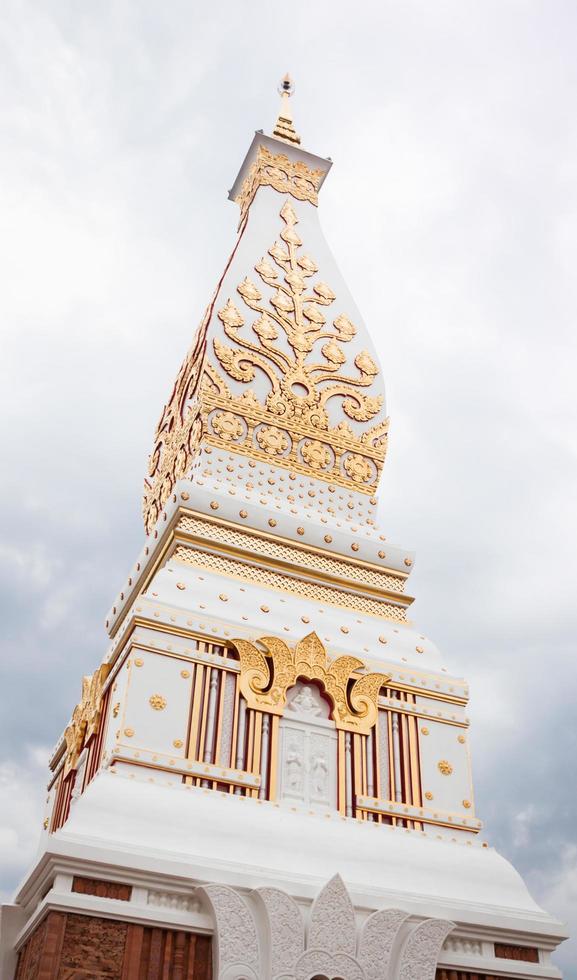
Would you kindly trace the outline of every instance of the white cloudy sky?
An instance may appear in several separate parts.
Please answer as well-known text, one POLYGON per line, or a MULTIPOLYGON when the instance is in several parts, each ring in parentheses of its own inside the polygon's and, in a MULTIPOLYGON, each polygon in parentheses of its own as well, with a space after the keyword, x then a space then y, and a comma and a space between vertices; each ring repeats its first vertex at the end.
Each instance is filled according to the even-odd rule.
MULTIPOLYGON (((307 147, 336 161, 321 196, 324 228, 381 353, 393 429, 381 497, 386 534, 419 553, 413 578, 418 622, 444 649, 449 667, 470 677, 477 804, 491 840, 524 872, 537 899, 577 931, 576 742, 575 732, 577 420, 576 373, 577 126, 577 7, 572 0, 322 0, 292 3, 119 0, 83 4, 66 0, 4 0, 0 16, 0 269, 2 452, 0 573, 3 629, 0 848, 5 893, 9 893, 31 858, 37 835, 46 757, 78 697, 81 675, 97 666, 105 648, 102 617, 142 542, 139 492, 157 416, 235 236, 236 214, 226 195, 255 128, 270 129, 276 115, 276 80, 289 68, 296 78, 295 117, 307 147)), ((577 975, 569 943, 558 959, 573 980, 577 975)))

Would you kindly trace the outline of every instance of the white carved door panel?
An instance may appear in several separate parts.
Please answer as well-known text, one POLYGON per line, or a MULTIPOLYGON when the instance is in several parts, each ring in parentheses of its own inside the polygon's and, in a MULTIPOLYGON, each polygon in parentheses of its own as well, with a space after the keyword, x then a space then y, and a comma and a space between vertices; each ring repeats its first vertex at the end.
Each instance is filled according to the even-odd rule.
POLYGON ((287 804, 295 804, 316 810, 337 809, 337 734, 334 723, 328 719, 328 706, 315 687, 297 683, 289 694, 286 711, 280 725, 280 775, 279 800, 287 804))

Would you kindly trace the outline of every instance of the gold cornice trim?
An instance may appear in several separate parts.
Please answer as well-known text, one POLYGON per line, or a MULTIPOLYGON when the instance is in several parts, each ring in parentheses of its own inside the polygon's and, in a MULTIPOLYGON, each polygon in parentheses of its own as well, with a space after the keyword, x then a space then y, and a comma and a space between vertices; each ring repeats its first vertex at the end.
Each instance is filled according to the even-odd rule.
MULTIPOLYGON (((209 642, 225 649, 230 646, 230 638, 208 634, 195 630, 182 628, 172 624, 167 624, 157 620, 149 620, 138 615, 132 619, 132 629, 128 628, 122 643, 114 653, 114 658, 110 661, 111 671, 106 681, 105 690, 116 677, 116 665, 123 654, 130 656, 134 647, 140 649, 189 662, 205 664, 206 661, 198 659, 196 650, 188 654, 151 647, 133 635, 137 627, 201 642, 209 642)), ((401 713, 430 723, 433 722, 467 730, 471 727, 469 721, 435 717, 416 706, 416 711, 409 711, 405 703, 400 701, 394 705, 390 705, 387 698, 380 697, 378 706, 379 710, 401 713)), ((444 702, 466 704, 467 702, 450 695, 420 687, 408 687, 389 679, 386 686, 389 690, 407 692, 419 697, 425 697, 444 702)), ((240 666, 238 661, 223 656, 221 664, 213 664, 217 668, 230 671, 236 674, 240 673, 240 666)), ((54 775, 61 770, 59 766, 54 775)))
POLYGON ((252 567, 244 563, 210 552, 205 552, 178 544, 170 560, 210 571, 220 571, 233 580, 263 585, 280 593, 295 595, 312 601, 317 600, 337 608, 358 612, 380 619, 385 619, 407 625, 406 610, 401 601, 397 604, 384 602, 349 591, 318 584, 264 568, 258 565, 252 567))
POLYGON ((389 688, 403 692, 413 693, 426 698, 437 700, 443 700, 461 706, 467 706, 469 702, 469 698, 449 693, 445 694, 437 691, 433 691, 426 688, 416 688, 413 686, 405 685, 401 682, 392 682, 388 686, 389 688))
MULTIPOLYGON (((134 622, 134 630, 138 627, 153 630, 170 635, 177 633, 183 638, 207 642, 221 647, 226 651, 230 643, 230 639, 191 630, 185 630, 173 625, 169 626, 156 620, 150 621, 138 617, 134 622)), ((392 700, 382 696, 379 699, 379 709, 407 715, 430 723, 445 724, 465 729, 471 728, 468 720, 451 719, 444 717, 439 718, 425 712, 416 705, 412 711, 406 702, 388 703, 392 700)), ((204 659, 199 658, 197 649, 187 653, 150 646, 135 636, 133 631, 130 635, 127 645, 131 648, 126 652, 127 657, 136 649, 191 663, 207 663, 204 659)), ((416 697, 425 696, 446 703, 465 705, 466 701, 438 692, 434 693, 425 688, 403 686, 389 679, 386 686, 389 690, 410 693, 416 697)), ((238 674, 240 670, 239 662, 226 656, 221 656, 222 663, 210 663, 216 668, 238 674)), ((116 677, 111 673, 106 685, 116 677)), ((120 652, 125 652, 125 645, 120 652)))
MULTIPOLYGON (((199 779, 205 779, 235 786, 242 786, 250 789, 259 788, 261 783, 260 774, 220 766, 181 756, 174 756, 174 765, 140 758, 134 758, 133 752, 149 752, 159 756, 163 754, 151 748, 144 747, 135 743, 135 748, 122 743, 117 743, 111 753, 111 762, 119 762, 151 769, 174 773, 176 775, 199 779)), ((167 755, 167 761, 172 757, 167 755)))
MULTIPOLYGON (((180 521, 175 532, 174 540, 178 544, 182 537, 183 543, 204 548, 209 544, 216 550, 233 558, 259 564, 291 574, 293 568, 298 567, 298 573, 332 586, 341 586, 346 583, 348 587, 361 590, 376 597, 386 597, 401 605, 408 606, 415 600, 403 592, 404 580, 380 570, 376 572, 368 567, 356 566, 345 562, 335 556, 331 557, 327 554, 315 556, 327 566, 335 569, 333 574, 312 565, 306 552, 297 552, 291 545, 283 543, 289 539, 276 538, 266 539, 269 547, 277 549, 278 554, 286 553, 286 560, 255 551, 255 540, 259 541, 260 535, 250 535, 240 530, 234 531, 230 528, 229 533, 242 541, 230 543, 222 540, 215 542, 213 538, 194 533, 180 521), (360 570, 370 575, 377 581, 372 583, 355 574, 360 570), (397 588, 390 583, 393 578, 397 588)), ((197 521, 200 525, 205 522, 197 521)), ((186 518, 192 522, 193 518, 186 518)))
POLYGON ((244 219, 259 187, 268 186, 282 194, 289 194, 297 200, 311 203, 316 207, 318 203, 318 193, 325 171, 320 169, 313 170, 303 161, 292 161, 285 153, 274 154, 262 144, 258 147, 256 157, 235 199, 240 208, 240 223, 244 219))
POLYGON ((341 562, 345 565, 351 565, 392 576, 403 580, 407 579, 410 573, 384 566, 379 566, 372 562, 346 555, 341 555, 324 548, 290 539, 283 536, 234 522, 227 519, 206 514, 188 507, 179 507, 179 517, 188 516, 200 520, 207 524, 229 528, 250 536, 259 537, 269 541, 277 542, 303 553, 309 552, 327 558, 341 562))
POLYGON ((356 807, 361 810, 395 817, 399 819, 415 821, 443 827, 461 832, 478 834, 483 828, 481 820, 473 815, 467 817, 459 813, 443 811, 443 816, 447 819, 427 815, 434 812, 431 808, 385 800, 373 799, 365 795, 357 798, 356 807))

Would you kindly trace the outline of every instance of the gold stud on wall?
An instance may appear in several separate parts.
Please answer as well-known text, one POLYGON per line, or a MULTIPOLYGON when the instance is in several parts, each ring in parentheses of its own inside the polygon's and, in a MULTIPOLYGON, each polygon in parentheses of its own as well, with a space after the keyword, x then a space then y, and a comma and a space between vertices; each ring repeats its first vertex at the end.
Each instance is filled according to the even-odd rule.
POLYGON ((440 773, 446 776, 450 776, 453 772, 453 768, 451 764, 446 760, 440 760, 437 765, 437 767, 440 773))
POLYGON ((166 698, 159 694, 152 694, 149 699, 149 703, 152 708, 157 711, 164 710, 167 704, 166 698))

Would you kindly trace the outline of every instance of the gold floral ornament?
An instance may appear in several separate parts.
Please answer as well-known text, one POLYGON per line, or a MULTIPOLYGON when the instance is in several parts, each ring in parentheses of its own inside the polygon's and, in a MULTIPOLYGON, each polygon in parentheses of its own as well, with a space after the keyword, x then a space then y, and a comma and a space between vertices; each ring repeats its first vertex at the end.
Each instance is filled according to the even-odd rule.
POLYGON ((440 773, 446 776, 452 775, 453 771, 453 766, 446 760, 439 760, 437 767, 440 773))
POLYGON ((319 169, 312 170, 302 161, 292 161, 284 154, 275 154, 262 144, 258 149, 256 157, 236 199, 240 207, 242 223, 255 194, 260 186, 269 186, 281 193, 288 193, 298 200, 308 202, 316 206, 318 202, 318 191, 325 171, 319 169))
POLYGON ((256 439, 259 446, 267 455, 274 456, 281 455, 287 451, 291 445, 291 441, 286 432, 274 426, 263 426, 256 432, 256 439))
POLYGON ((378 714, 378 696, 381 688, 391 677, 376 673, 366 673, 354 679, 354 674, 365 668, 364 662, 347 654, 330 661, 319 637, 314 632, 307 635, 292 650, 284 641, 274 637, 263 637, 258 642, 263 649, 246 640, 236 639, 229 643, 238 653, 240 660, 240 689, 250 708, 282 716, 285 707, 287 690, 300 678, 319 681, 331 701, 336 728, 341 730, 367 734, 376 722, 378 714))
POLYGON ((234 441, 240 438, 244 431, 244 426, 242 420, 237 416, 229 412, 224 413, 216 413, 211 420, 212 428, 215 433, 220 436, 224 442, 234 441))
POLYGON ((65 730, 64 734, 67 750, 64 770, 65 774, 75 767, 81 752, 92 736, 98 732, 101 720, 102 696, 105 681, 110 671, 110 665, 103 663, 93 675, 85 676, 82 682, 82 695, 81 700, 74 710, 70 723, 65 730))
POLYGON ((332 454, 328 446, 316 440, 304 440, 300 451, 302 459, 313 469, 324 469, 328 466, 332 459, 332 454))
POLYGON ((166 709, 167 701, 165 697, 159 694, 154 694, 150 696, 149 701, 150 706, 155 710, 159 711, 166 709))
POLYGON ((200 410, 199 391, 206 345, 206 333, 211 311, 209 307, 199 328, 196 338, 181 367, 170 398, 163 411, 156 430, 153 451, 149 459, 148 476, 144 483, 143 514, 146 531, 151 532, 177 480, 186 476, 200 441, 202 431, 200 410))
POLYGON ((374 473, 374 464, 365 457, 358 454, 354 454, 347 456, 344 460, 343 467, 345 471, 355 483, 366 483, 374 473))
POLYGON ((217 311, 227 343, 217 336, 212 341, 217 364, 207 361, 202 389, 203 419, 213 408, 240 414, 247 424, 246 438, 234 444, 241 452, 261 458, 275 454, 281 464, 305 472, 313 470, 331 481, 373 494, 384 461, 388 426, 387 418, 367 426, 383 409, 383 395, 370 392, 380 371, 369 353, 361 350, 352 359, 354 371, 345 370, 349 358, 346 349, 358 331, 345 312, 329 312, 337 297, 328 283, 318 279, 317 262, 305 252, 297 227, 300 221, 289 199, 279 212, 283 222, 279 238, 254 267, 258 280, 247 276, 237 286, 238 299, 229 297, 217 311), (237 396, 224 378, 249 386, 265 378, 268 391, 257 399, 254 387, 237 396), (279 428, 289 445, 281 451, 274 445, 281 437, 268 438, 266 428, 279 428))

